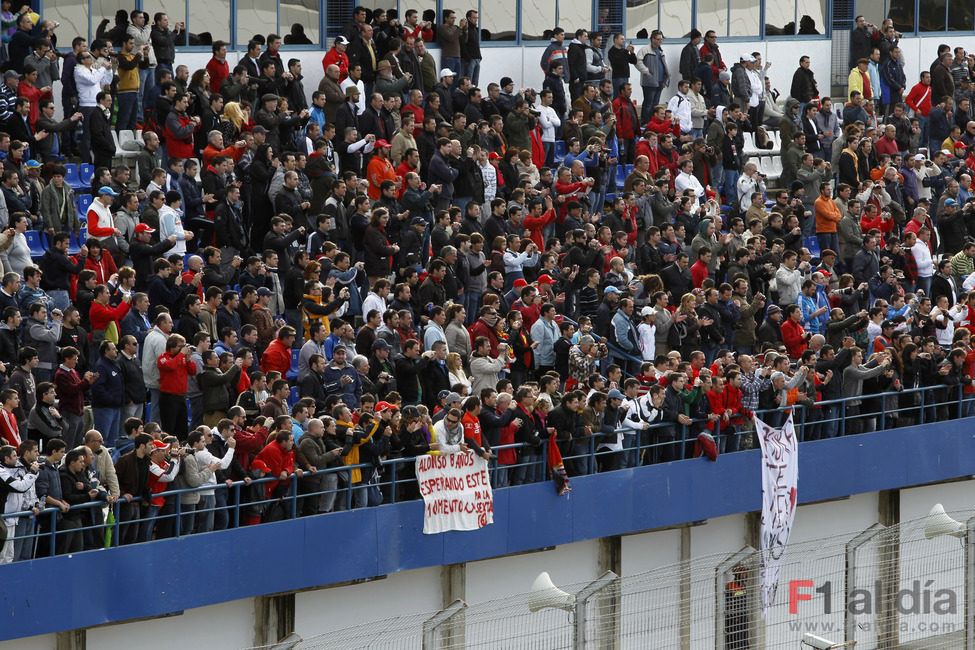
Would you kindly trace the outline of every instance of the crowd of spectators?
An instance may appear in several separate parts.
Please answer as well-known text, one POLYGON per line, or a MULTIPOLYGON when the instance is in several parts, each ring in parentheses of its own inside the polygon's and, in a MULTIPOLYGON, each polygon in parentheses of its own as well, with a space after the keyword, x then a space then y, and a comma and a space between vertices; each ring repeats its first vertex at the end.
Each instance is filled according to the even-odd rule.
POLYGON ((283 498, 297 488, 302 516, 420 496, 407 462, 393 486, 381 461, 472 450, 490 461, 495 488, 544 480, 548 444, 559 449, 569 477, 693 456, 681 443, 709 433, 722 454, 748 446, 753 413, 779 424, 790 407, 801 411, 805 441, 975 413, 975 351, 970 340, 975 306, 973 57, 944 45, 913 88, 904 79, 898 35, 887 21, 879 29, 859 19, 851 37, 849 93, 836 111, 802 55, 787 99, 773 89, 759 53, 725 62, 714 32, 692 31, 675 67, 665 57, 659 30, 638 51, 619 34, 553 29, 536 87, 517 88, 509 76, 481 87, 478 11, 440 17, 359 8, 325 54, 319 88, 305 89, 300 60, 282 58, 280 36, 255 37, 235 64, 219 40, 205 69, 178 65, 184 26, 137 10, 102 24, 93 43, 80 36, 58 51, 56 25, 25 9, 10 18, 0 102, 0 264, 0 476, 5 502, 6 532, 0 563, 104 546, 106 502, 119 517, 119 544, 229 527, 228 506, 240 505, 240 526, 291 516, 283 498), (782 160, 778 178, 767 177, 750 148, 782 160), (79 161, 94 165, 91 180, 78 178, 79 161), (111 131, 140 133, 123 143, 111 131), (426 43, 440 46, 439 67, 426 43))

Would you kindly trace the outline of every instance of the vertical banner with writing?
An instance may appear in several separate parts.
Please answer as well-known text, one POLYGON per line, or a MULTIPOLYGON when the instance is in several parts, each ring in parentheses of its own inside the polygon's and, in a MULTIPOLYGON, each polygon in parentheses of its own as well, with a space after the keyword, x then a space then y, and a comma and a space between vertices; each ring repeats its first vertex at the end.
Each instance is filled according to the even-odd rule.
POLYGON ((493 522, 493 496, 488 471, 487 461, 471 451, 458 453, 420 456, 416 458, 416 474, 424 504, 424 534, 434 534, 452 530, 476 530, 493 522))
POLYGON ((794 520, 797 503, 798 460, 797 456, 798 442, 791 413, 781 429, 770 427, 758 418, 754 418, 756 433, 762 452, 762 479, 763 505, 761 523, 761 557, 760 580, 762 611, 763 617, 768 609, 774 604, 782 559, 788 543, 794 520))

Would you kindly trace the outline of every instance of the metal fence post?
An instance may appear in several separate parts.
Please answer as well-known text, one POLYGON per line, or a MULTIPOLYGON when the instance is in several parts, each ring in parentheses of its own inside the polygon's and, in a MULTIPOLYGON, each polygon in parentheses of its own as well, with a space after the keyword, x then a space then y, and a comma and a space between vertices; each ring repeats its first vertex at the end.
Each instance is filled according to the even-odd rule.
POLYGON ((617 584, 618 577, 613 571, 607 571, 576 594, 575 601, 574 617, 573 646, 574 650, 583 650, 586 646, 586 606, 591 598, 608 587, 617 584))
POLYGON ((456 600, 447 607, 423 623, 422 634, 422 650, 435 650, 437 646, 437 632, 456 615, 464 610, 467 606, 465 602, 461 600, 456 600))
POLYGON ((233 522, 233 527, 236 528, 240 527, 240 508, 241 502, 240 483, 236 481, 233 486, 234 488, 234 499, 233 522))
POLYGON ((390 477, 391 481, 390 490, 390 499, 391 503, 396 503, 396 470, 398 463, 394 461, 390 464, 391 468, 391 473, 390 477))
POLYGON ((965 572, 964 576, 965 584, 965 646, 966 650, 975 650, 975 516, 967 521, 967 535, 964 541, 965 557, 965 572))
POLYGON ((876 522, 869 528, 853 538, 846 544, 844 590, 843 610, 844 614, 844 643, 855 643, 856 619, 849 607, 852 591, 856 589, 857 554, 862 547, 876 536, 884 531, 886 527, 876 522))
POLYGON ((298 479, 296 475, 292 475, 290 489, 290 515, 292 519, 297 519, 297 507, 298 485, 298 479))
POLYGON ((175 508, 175 527, 174 529, 176 538, 179 538, 181 533, 181 497, 180 493, 175 495, 176 499, 175 508))

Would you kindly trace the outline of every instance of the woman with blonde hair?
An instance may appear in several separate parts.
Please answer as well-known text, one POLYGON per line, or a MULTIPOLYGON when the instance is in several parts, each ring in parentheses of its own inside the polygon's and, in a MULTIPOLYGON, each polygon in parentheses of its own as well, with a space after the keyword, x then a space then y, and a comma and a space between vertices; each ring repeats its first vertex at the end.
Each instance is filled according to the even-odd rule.
POLYGON ((470 391, 472 384, 465 372, 461 355, 455 352, 450 352, 446 358, 446 364, 450 385, 452 387, 458 384, 466 387, 467 391, 470 391))
POLYGON ((223 137, 225 145, 239 140, 244 130, 247 120, 243 110, 238 102, 228 102, 224 107, 218 127, 223 137))

